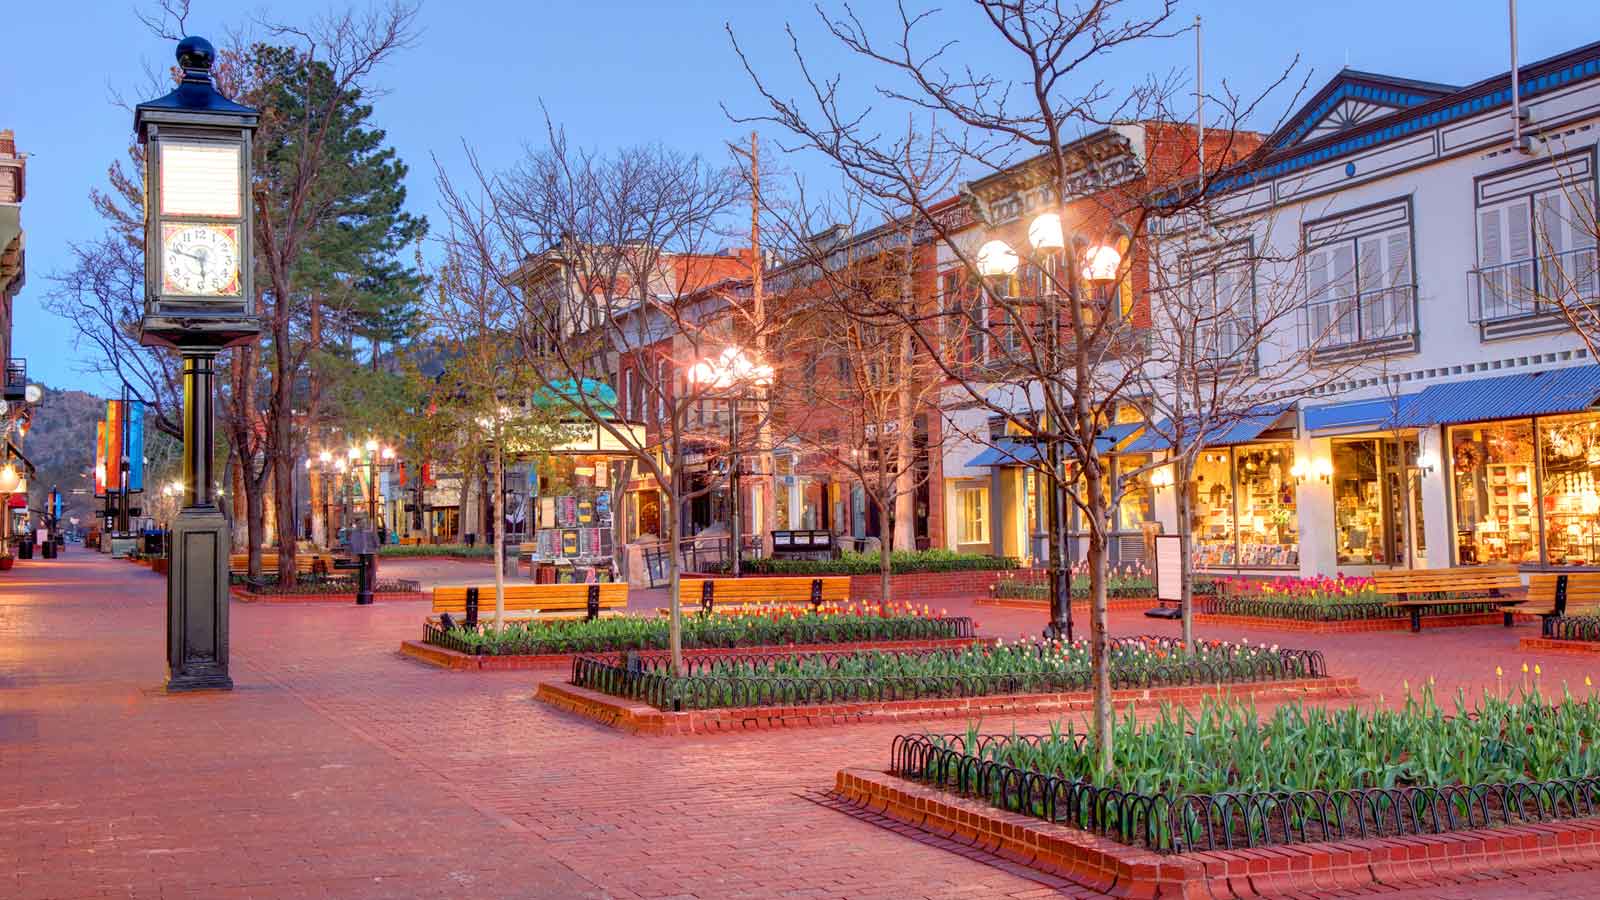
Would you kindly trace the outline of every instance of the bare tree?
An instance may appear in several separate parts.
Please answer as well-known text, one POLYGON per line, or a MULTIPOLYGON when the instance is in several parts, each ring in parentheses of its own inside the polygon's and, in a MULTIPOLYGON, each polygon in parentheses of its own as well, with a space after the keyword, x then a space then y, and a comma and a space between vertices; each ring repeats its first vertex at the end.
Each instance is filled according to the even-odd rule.
MULTIPOLYGON (((852 186, 910 211, 966 273, 995 273, 991 280, 972 279, 986 315, 961 317, 1001 350, 982 380, 952 364, 946 373, 967 400, 1048 448, 1048 463, 1036 467, 1058 509, 1069 502, 1081 512, 1087 531, 1095 737, 1101 770, 1112 767, 1108 616, 1106 596, 1107 522, 1112 494, 1097 439, 1127 396, 1134 377, 1129 350, 1137 337, 1127 316, 1107 314, 1106 293, 1079 282, 1080 261, 1061 237, 1045 243, 1027 262, 1035 287, 1026 292, 991 259, 980 260, 978 251, 905 163, 904 141, 884 137, 873 109, 847 110, 839 76, 819 76, 794 38, 794 59, 808 88, 803 100, 783 98, 769 88, 748 57, 740 56, 768 107, 758 118, 788 130, 801 147, 829 158, 852 186), (1074 463, 1072 477, 1055 464, 1057 448, 1065 448, 1074 463)), ((838 16, 821 13, 824 26, 843 49, 878 65, 885 76, 876 93, 892 106, 933 116, 939 154, 952 166, 980 176, 1024 167, 1035 179, 1029 189, 1057 219, 1057 232, 1084 189, 1077 180, 1087 163, 1069 148, 1075 138, 1142 120, 1173 90, 1172 79, 1155 80, 1118 94, 1094 74, 1118 53, 1176 33, 1172 0, 1129 13, 1116 1, 1069 8, 1044 0, 976 0, 974 18, 985 39, 973 57, 961 59, 962 42, 924 39, 937 14, 899 9, 898 27, 879 40, 847 6, 838 16)), ((1105 195, 1098 215, 1087 209, 1074 218, 1086 232, 1139 235, 1154 208, 1142 179, 1105 195)), ((1050 538, 1055 584, 1063 565, 1059 534, 1050 538)), ((984 198, 974 195, 981 220, 996 226, 1006 217, 986 214, 984 198)), ((1127 254, 1113 281, 1123 283, 1134 270, 1127 254)), ((1170 200, 1181 207, 1197 194, 1188 191, 1170 200)), ((1011 255, 1011 276, 1019 274, 1021 260, 1011 255)))
POLYGON ((455 252, 491 274, 499 288, 523 297, 523 313, 518 332, 522 353, 540 385, 569 399, 574 410, 620 446, 643 473, 653 478, 666 500, 662 515, 671 596, 669 638, 674 666, 682 669, 678 554, 686 438, 691 432, 691 420, 719 390, 685 375, 734 340, 750 341, 752 322, 729 315, 729 297, 706 288, 718 265, 712 251, 721 246, 727 215, 742 198, 742 185, 731 168, 648 144, 607 154, 573 147, 563 132, 551 125, 546 147, 530 150, 516 166, 495 176, 484 171, 469 150, 472 171, 459 183, 441 169, 438 178, 455 252), (619 412, 586 383, 609 379, 620 369, 619 412), (619 413, 633 409, 651 427, 638 430, 619 413))

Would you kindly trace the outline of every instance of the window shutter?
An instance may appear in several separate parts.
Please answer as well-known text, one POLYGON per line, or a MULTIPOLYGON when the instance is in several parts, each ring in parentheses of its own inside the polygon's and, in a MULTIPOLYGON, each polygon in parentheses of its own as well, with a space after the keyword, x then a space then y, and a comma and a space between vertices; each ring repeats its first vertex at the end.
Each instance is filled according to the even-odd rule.
POLYGON ((1347 298, 1355 292, 1355 249, 1353 243, 1345 242, 1334 247, 1332 253, 1332 266, 1331 281, 1333 288, 1332 295, 1337 298, 1347 298))
POLYGON ((1499 265, 1504 261, 1501 236, 1501 212, 1498 208, 1479 211, 1480 268, 1488 268, 1499 265))
POLYGON ((1555 257, 1568 248, 1565 239, 1569 221, 1569 206, 1562 190, 1558 189, 1540 194, 1535 200, 1538 216, 1538 231, 1534 237, 1539 257, 1555 257))
POLYGON ((1506 208, 1506 241, 1507 263, 1526 260, 1532 257, 1530 211, 1528 202, 1520 201, 1506 208))
POLYGON ((1384 261, 1383 243, 1381 236, 1374 235, 1361 240, 1359 248, 1359 267, 1358 271, 1359 289, 1362 294, 1380 291, 1383 287, 1384 261))
POLYGON ((1388 233, 1387 238, 1389 286, 1394 288, 1412 285, 1410 235, 1408 230, 1399 230, 1388 233))
POLYGON ((1307 291, 1308 301, 1314 304, 1326 299, 1328 283, 1328 255, 1326 251, 1318 251, 1311 254, 1307 260, 1307 291))

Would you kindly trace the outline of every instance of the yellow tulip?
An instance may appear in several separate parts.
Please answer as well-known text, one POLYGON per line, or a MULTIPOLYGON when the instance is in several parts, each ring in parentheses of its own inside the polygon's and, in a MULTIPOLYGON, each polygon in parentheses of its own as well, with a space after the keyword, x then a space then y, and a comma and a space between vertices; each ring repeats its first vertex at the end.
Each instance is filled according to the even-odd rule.
POLYGON ((1497 678, 1503 677, 1503 671, 1500 666, 1496 666, 1495 671, 1497 678))

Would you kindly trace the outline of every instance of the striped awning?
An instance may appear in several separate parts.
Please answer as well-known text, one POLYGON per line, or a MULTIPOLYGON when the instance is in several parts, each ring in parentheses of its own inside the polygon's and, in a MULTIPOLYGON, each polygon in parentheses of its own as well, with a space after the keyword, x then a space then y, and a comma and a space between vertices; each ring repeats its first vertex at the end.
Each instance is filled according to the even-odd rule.
POLYGON ((1578 412, 1590 409, 1600 400, 1600 365, 1581 366, 1481 379, 1453 382, 1431 386, 1398 405, 1391 427, 1423 427, 1578 412))
MULTIPOLYGON (((996 441, 966 463, 970 467, 1015 466, 1031 465, 1045 459, 1046 445, 1035 441, 1010 438, 1003 438, 996 441)), ((1118 445, 1143 427, 1142 423, 1120 423, 1106 427, 1096 438, 1096 448, 1102 454, 1117 452, 1118 445)))
MULTIPOLYGON (((1293 413, 1293 405, 1281 403, 1263 407, 1260 411, 1243 416, 1226 427, 1212 434, 1205 443, 1205 447, 1222 447, 1247 443, 1258 439, 1262 434, 1279 426, 1280 422, 1293 413)), ((1171 431, 1164 422, 1159 426, 1147 431, 1126 447, 1124 452, 1132 453, 1165 451, 1170 449, 1171 442, 1168 435, 1171 431)), ((1196 423, 1186 430, 1191 434, 1199 427, 1196 423)))

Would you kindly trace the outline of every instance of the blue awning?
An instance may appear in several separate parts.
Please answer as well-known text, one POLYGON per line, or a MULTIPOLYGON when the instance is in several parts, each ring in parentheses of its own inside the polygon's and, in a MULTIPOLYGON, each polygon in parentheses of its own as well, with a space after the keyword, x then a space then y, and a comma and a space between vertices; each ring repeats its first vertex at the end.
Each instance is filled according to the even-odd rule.
POLYGON ((1600 365, 1585 365, 1560 369, 1433 385, 1400 405, 1392 427, 1423 427, 1586 411, 1600 401, 1600 365))
POLYGON ((1391 427, 1395 414, 1413 400, 1416 395, 1407 395, 1402 397, 1355 401, 1305 408, 1305 424, 1309 431, 1363 427, 1385 428, 1391 427))
MULTIPOLYGON (((1012 438, 1004 438, 998 440, 967 462, 968 467, 1014 466, 1031 465, 1043 460, 1045 455, 1045 445, 1034 441, 1012 438)), ((1143 427, 1143 423, 1121 423, 1106 427, 1096 438, 1096 447, 1101 454, 1108 454, 1119 450, 1118 445, 1143 427)))
MULTIPOLYGON (((1241 418, 1206 441, 1205 447, 1221 447, 1252 442, 1273 427, 1292 408, 1292 404, 1277 404, 1241 418)), ((1169 431, 1164 421, 1161 426, 1149 430, 1127 446, 1124 451, 1129 453, 1166 451, 1170 449, 1170 440, 1164 432, 1169 431)), ((1193 431, 1196 426, 1191 425, 1189 430, 1193 431)))

